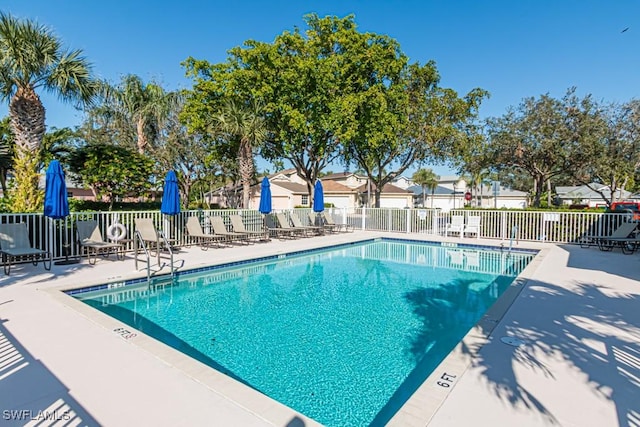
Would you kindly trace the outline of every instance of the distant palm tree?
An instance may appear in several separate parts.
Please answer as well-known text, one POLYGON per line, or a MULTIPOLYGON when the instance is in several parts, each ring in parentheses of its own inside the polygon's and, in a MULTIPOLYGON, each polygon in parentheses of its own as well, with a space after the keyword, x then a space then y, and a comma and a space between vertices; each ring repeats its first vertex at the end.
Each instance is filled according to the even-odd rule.
POLYGON ((250 187, 254 174, 254 162, 253 151, 255 147, 265 141, 267 134, 267 129, 265 119, 260 113, 259 107, 255 105, 248 106, 237 102, 230 102, 225 105, 215 117, 217 127, 223 134, 227 134, 230 139, 236 139, 238 143, 236 158, 238 163, 238 168, 243 188, 243 208, 248 208, 250 195, 250 187))
POLYGON ((144 154, 154 141, 173 109, 180 101, 180 95, 176 92, 167 92, 159 85, 153 82, 145 84, 139 76, 131 74, 123 77, 121 81, 117 86, 113 86, 106 82, 101 82, 101 95, 104 100, 104 105, 99 108, 101 114, 110 116, 112 120, 122 123, 133 123, 136 128, 136 143, 139 154, 144 154))
POLYGON ((34 211, 41 208, 42 195, 38 188, 39 177, 37 168, 45 129, 45 109, 36 90, 41 89, 56 94, 62 101, 86 104, 92 101, 98 85, 91 75, 91 67, 80 50, 64 51, 60 40, 48 29, 30 20, 19 20, 5 13, 0 13, 0 99, 9 101, 9 109, 10 123, 15 143, 15 160, 14 169, 16 185, 13 210, 18 211, 34 211))
POLYGON ((432 169, 419 169, 413 174, 412 179, 416 184, 422 186, 422 207, 425 207, 425 199, 426 189, 430 189, 432 197, 431 202, 431 207, 433 207, 433 194, 438 184, 440 177, 431 170, 432 169))

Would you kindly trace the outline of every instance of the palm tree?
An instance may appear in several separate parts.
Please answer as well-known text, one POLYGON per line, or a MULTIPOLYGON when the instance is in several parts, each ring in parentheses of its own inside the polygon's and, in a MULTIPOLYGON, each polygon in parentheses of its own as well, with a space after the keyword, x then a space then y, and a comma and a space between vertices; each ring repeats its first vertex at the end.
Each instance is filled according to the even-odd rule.
POLYGON ((9 117, 6 117, 0 121, 0 187, 3 193, 3 198, 7 198, 8 193, 7 182, 7 178, 9 171, 13 169, 13 154, 14 148, 13 136, 10 128, 9 117))
POLYGON ((131 123, 135 124, 136 145, 139 153, 143 154, 153 144, 175 106, 180 103, 180 94, 176 92, 167 92, 159 85, 153 82, 145 84, 139 76, 131 74, 123 77, 119 85, 113 86, 106 82, 101 83, 101 95, 105 103, 95 111, 99 114, 110 117, 113 122, 126 124, 131 123))
POLYGON ((63 101, 87 104, 92 101, 98 85, 91 75, 91 67, 80 50, 67 51, 62 48, 60 40, 48 29, 30 20, 19 20, 5 13, 0 13, 0 98, 9 101, 9 109, 10 123, 15 143, 15 161, 14 168, 16 185, 13 210, 18 211, 34 211, 40 208, 42 196, 38 188, 39 177, 37 168, 45 129, 45 109, 37 92, 40 89, 56 94, 63 101))
POLYGON ((243 188, 243 207, 248 209, 250 194, 250 187, 254 174, 254 164, 253 151, 255 147, 266 139, 267 133, 266 123, 258 108, 255 104, 249 106, 236 102, 228 102, 221 110, 215 118, 217 126, 222 133, 227 135, 231 140, 236 140, 238 144, 236 159, 237 158, 239 173, 243 188))
POLYGON ((422 186, 422 207, 425 207, 425 197, 426 189, 430 189, 432 197, 431 202, 431 207, 433 207, 433 194, 438 184, 440 177, 436 174, 430 169, 419 169, 413 174, 412 179, 416 184, 422 186))

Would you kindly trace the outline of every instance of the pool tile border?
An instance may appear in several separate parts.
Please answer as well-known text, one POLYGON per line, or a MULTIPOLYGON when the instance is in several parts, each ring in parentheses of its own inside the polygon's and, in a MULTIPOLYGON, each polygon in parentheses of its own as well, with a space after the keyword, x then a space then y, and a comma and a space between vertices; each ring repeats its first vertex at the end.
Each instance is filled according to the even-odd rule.
MULTIPOLYGON (((234 267, 249 264, 264 262, 286 258, 305 255, 313 253, 377 241, 387 241, 403 243, 412 243, 429 244, 451 248, 494 250, 503 249, 495 246, 450 242, 442 242, 423 240, 380 237, 379 238, 365 239, 347 243, 343 243, 316 248, 289 252, 261 257, 204 266, 176 272, 177 277, 234 267)), ((120 280, 97 285, 82 287, 76 287, 69 289, 62 290, 66 295, 75 296, 85 293, 115 289, 120 289, 123 287, 147 283, 147 277, 138 277, 133 279, 120 280)), ((523 249, 519 248, 512 251, 518 253, 526 253, 535 254, 539 251, 535 249, 523 249)), ((170 277, 169 273, 152 277, 151 280, 165 279, 170 277)))

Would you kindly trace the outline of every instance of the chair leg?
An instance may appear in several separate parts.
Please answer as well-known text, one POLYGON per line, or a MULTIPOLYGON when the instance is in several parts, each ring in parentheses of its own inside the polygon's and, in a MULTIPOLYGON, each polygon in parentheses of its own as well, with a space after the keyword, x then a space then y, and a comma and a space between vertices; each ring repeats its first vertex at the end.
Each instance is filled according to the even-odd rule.
POLYGON ((11 257, 6 254, 3 253, 2 256, 2 260, 5 274, 8 275, 10 274, 11 266, 11 257))

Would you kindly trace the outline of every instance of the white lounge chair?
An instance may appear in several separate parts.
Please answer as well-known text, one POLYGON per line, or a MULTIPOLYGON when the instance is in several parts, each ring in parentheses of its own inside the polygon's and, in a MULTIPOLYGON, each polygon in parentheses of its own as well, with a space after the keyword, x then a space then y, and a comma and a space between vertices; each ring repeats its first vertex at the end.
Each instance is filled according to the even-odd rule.
POLYGON ((460 237, 464 237, 463 236, 465 224, 464 226, 464 215, 451 215, 451 222, 447 226, 445 232, 445 237, 449 237, 449 233, 458 233, 460 237))
POLYGON ((5 274, 9 275, 13 261, 18 258, 31 258, 34 265, 37 265, 38 261, 42 260, 45 270, 50 270, 52 258, 48 251, 32 247, 29 237, 28 230, 26 223, 14 223, 10 224, 0 224, 0 251, 2 255, 2 259, 5 274))
POLYGON ((82 220, 76 222, 76 232, 78 243, 81 249, 86 252, 89 264, 95 265, 98 255, 108 256, 111 252, 115 253, 117 258, 120 258, 120 254, 124 255, 124 246, 119 243, 108 242, 104 240, 99 227, 97 221, 93 220, 82 220))
POLYGON ((475 234, 476 238, 480 238, 480 227, 481 217, 477 215, 473 215, 475 216, 469 216, 467 219, 467 223, 464 229, 464 234, 475 234))

